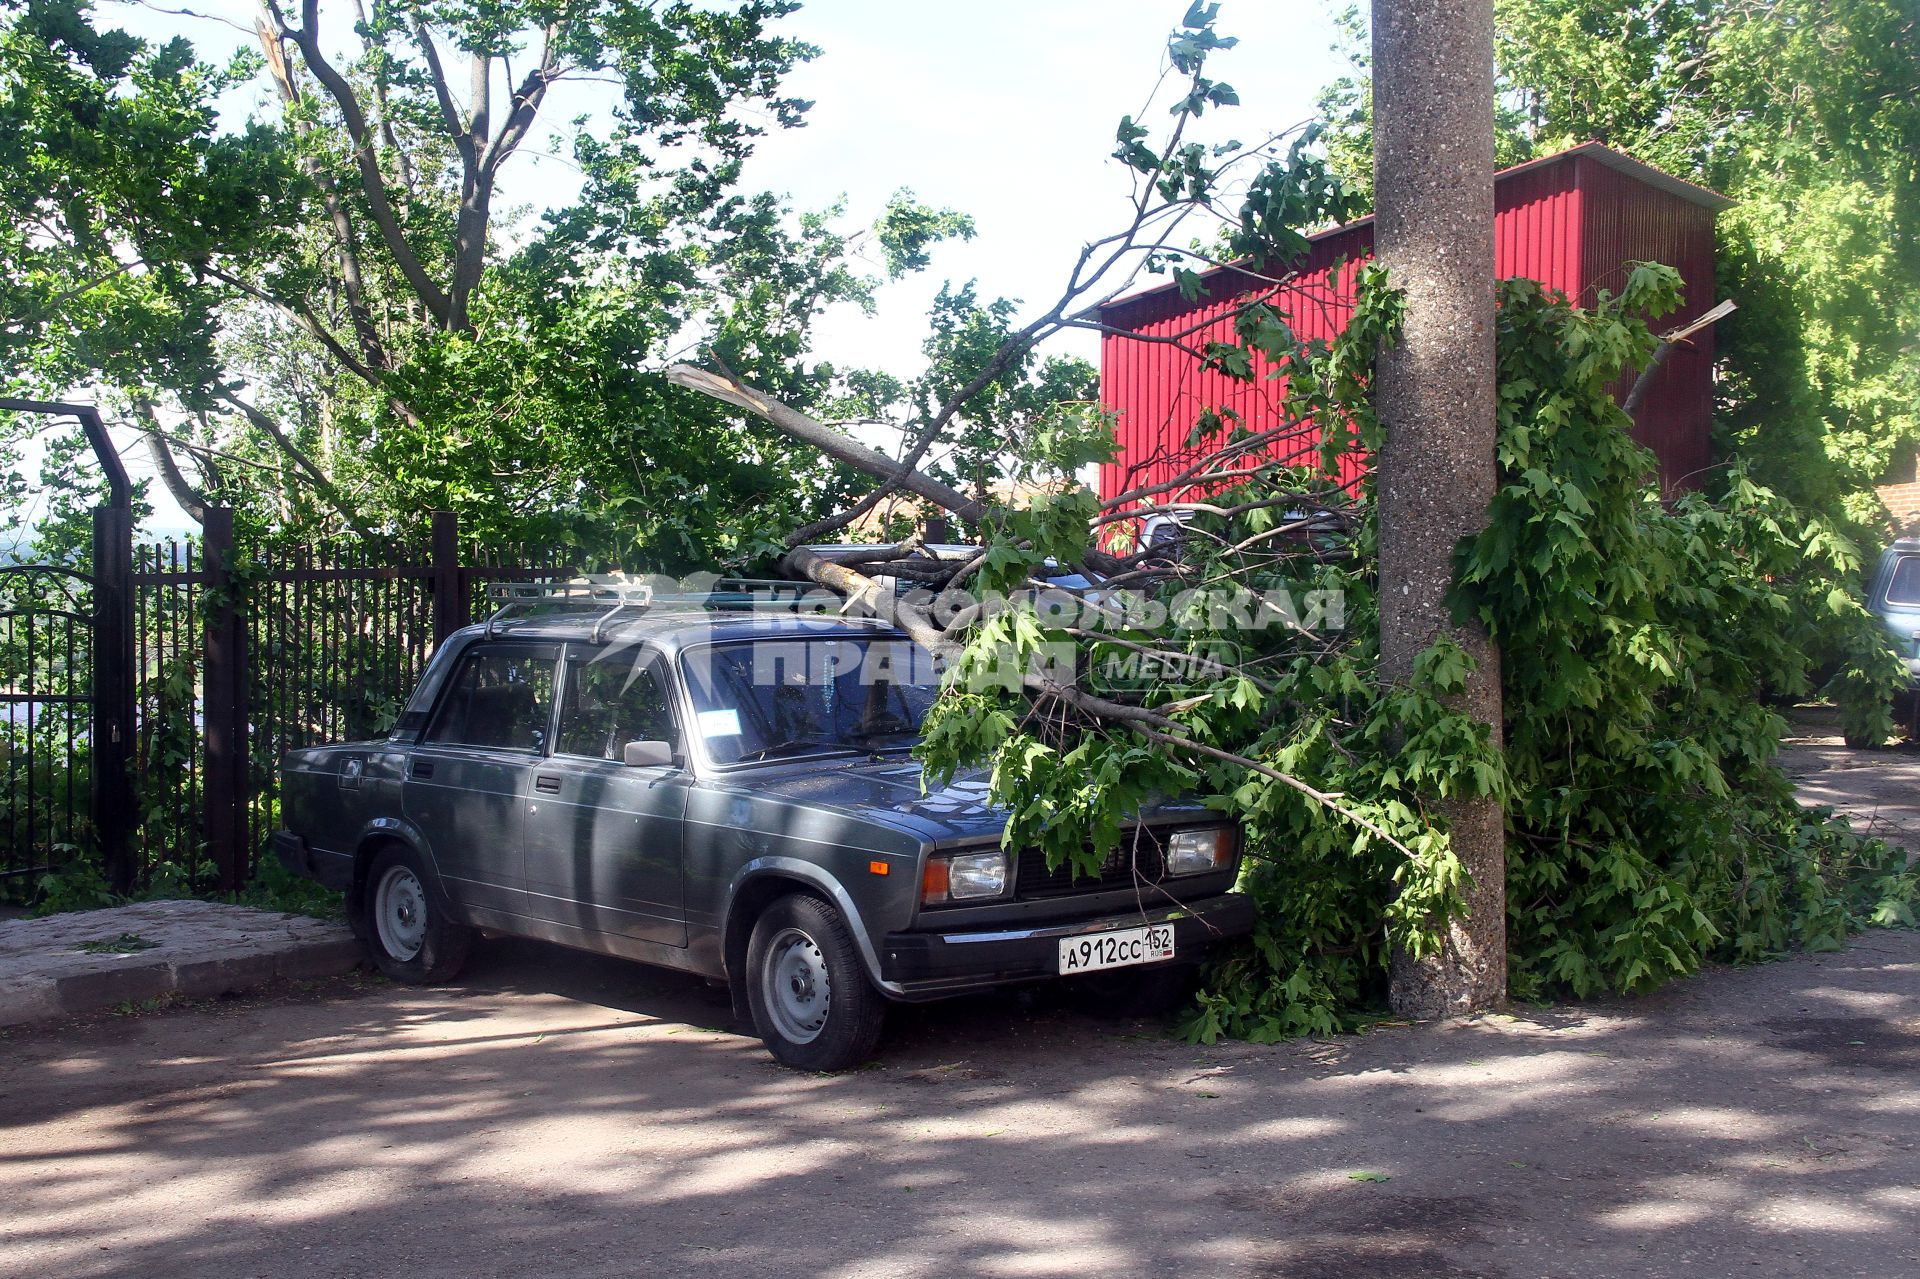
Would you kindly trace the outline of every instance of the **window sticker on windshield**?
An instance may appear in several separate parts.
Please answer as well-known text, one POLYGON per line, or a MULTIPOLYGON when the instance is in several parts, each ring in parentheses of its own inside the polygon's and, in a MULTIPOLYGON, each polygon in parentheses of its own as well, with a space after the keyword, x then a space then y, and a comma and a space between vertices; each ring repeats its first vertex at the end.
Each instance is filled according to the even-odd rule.
POLYGON ((738 711, 732 708, 699 712, 697 719, 700 730, 704 737, 710 738, 741 735, 741 730, 738 711))

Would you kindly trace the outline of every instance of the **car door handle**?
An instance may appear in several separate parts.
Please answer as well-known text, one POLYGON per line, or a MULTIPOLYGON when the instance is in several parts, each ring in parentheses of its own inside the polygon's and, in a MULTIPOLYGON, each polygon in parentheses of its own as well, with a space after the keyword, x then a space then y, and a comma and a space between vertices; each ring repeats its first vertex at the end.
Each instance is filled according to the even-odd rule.
POLYGON ((558 794, 561 790, 561 778, 554 776, 536 775, 535 782, 535 789, 541 793, 552 794, 558 794))
POLYGON ((435 765, 432 760, 413 760, 410 767, 410 777, 423 779, 433 777, 435 765))

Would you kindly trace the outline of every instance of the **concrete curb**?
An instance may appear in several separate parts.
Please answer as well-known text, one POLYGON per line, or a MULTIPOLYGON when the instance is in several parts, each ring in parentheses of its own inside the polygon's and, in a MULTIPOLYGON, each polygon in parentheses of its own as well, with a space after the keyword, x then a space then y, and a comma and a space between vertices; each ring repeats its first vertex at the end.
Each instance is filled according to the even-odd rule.
POLYGON ((199 998, 256 988, 278 980, 316 979, 346 973, 360 964, 363 952, 343 923, 202 901, 163 901, 25 920, 0 920, 0 1026, 19 1025, 140 1002, 171 994, 199 998), (126 953, 95 954, 78 948, 85 943, 111 940, 128 934, 152 945, 126 953))

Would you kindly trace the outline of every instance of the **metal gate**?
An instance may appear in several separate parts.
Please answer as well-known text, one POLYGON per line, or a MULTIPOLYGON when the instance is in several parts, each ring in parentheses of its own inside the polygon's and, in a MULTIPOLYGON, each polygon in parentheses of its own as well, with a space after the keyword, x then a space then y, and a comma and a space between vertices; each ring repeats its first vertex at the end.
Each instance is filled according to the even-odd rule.
POLYGON ((49 565, 0 566, 0 697, 5 714, 0 750, 4 757, 4 791, 0 791, 0 890, 9 896, 22 896, 40 873, 75 861, 80 848, 94 844, 89 803, 93 699, 93 577, 72 569, 49 565))

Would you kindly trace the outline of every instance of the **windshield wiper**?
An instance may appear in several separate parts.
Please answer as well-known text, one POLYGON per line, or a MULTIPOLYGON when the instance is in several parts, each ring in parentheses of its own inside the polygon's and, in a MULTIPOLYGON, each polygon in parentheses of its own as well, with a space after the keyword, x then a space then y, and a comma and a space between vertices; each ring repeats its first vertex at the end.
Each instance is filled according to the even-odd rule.
POLYGON ((789 754, 801 749, 850 751, 856 749, 837 739, 814 736, 787 738, 755 751, 745 753, 738 757, 736 763, 758 762, 778 755, 789 754))
POLYGON ((850 740, 862 743, 870 743, 878 738, 901 737, 912 740, 894 745, 894 749, 911 749, 912 743, 917 741, 921 735, 919 728, 905 725, 890 727, 879 727, 856 730, 847 735, 850 740))

